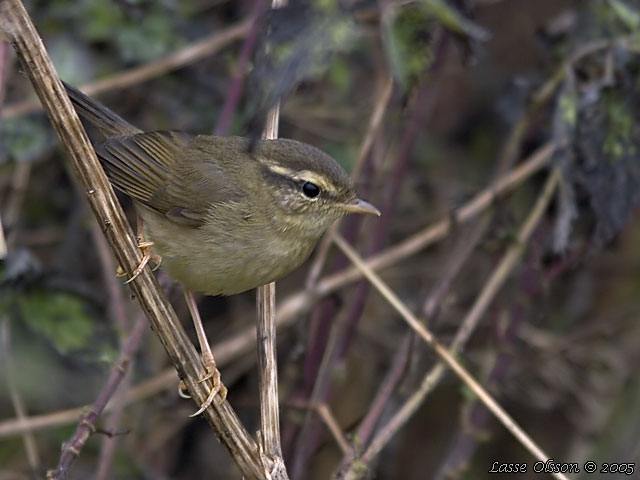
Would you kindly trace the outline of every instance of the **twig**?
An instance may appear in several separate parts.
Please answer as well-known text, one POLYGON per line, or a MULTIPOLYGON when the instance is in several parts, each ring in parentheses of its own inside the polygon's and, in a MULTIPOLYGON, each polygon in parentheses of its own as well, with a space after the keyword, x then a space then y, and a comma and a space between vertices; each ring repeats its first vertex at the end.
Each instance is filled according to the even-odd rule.
MULTIPOLYGON (((395 391, 396 387, 403 378, 403 374, 407 369, 411 347, 414 342, 415 336, 410 332, 408 332, 394 357, 386 376, 379 389, 365 417, 357 429, 356 437, 360 445, 367 445, 370 437, 374 430, 375 426, 390 398, 395 391)), ((357 453, 352 450, 351 455, 357 453)), ((353 461, 356 456, 351 456, 353 461)))
MULTIPOLYGON (((445 363, 471 389, 482 402, 497 418, 535 458, 544 462, 549 458, 538 446, 466 370, 455 358, 455 348, 448 350, 437 341, 430 331, 426 329, 371 268, 365 264, 353 249, 340 237, 336 235, 335 242, 390 304, 404 319, 415 332, 440 356, 442 363, 435 367, 443 370, 445 363)), ((556 187, 559 180, 559 172, 555 169, 550 175, 539 201, 534 208, 534 212, 538 211, 541 204, 546 208, 548 201, 556 187), (544 203, 540 199, 545 199, 544 203)), ((361 459, 365 464, 375 456, 390 437, 391 427, 376 437, 361 459)), ((413 396, 404 406, 411 405, 415 408, 417 398, 413 396)), ((352 469, 344 478, 359 478, 352 469)), ((389 427, 399 417, 400 411, 387 426, 389 427)), ((564 475, 557 473, 554 477, 566 479, 564 475)), ((527 229, 531 222, 527 221, 523 230, 527 229)), ((433 380, 433 376, 429 375, 424 380, 433 380)), ((517 245, 518 250, 523 249, 522 245, 517 245)), ((393 432, 398 431, 394 427, 393 432)))
MULTIPOLYGON (((421 84, 416 96, 411 113, 404 127, 404 132, 388 178, 385 183, 384 202, 381 209, 382 215, 376 222, 368 247, 369 254, 377 252, 385 245, 389 228, 400 190, 407 174, 411 159, 411 153, 417 140, 420 129, 432 109, 436 97, 431 76, 442 65, 448 50, 448 37, 440 29, 434 38, 434 59, 428 69, 429 77, 421 84)), ((319 371, 316 377, 310 402, 319 404, 327 402, 330 395, 331 374, 337 361, 345 356, 353 341, 369 290, 369 284, 363 280, 357 287, 349 302, 345 315, 341 317, 341 321, 334 324, 331 339, 325 350, 319 371)), ((315 418, 307 416, 299 435, 300 440, 297 445, 296 456, 293 461, 293 476, 300 479, 307 469, 311 454, 317 443, 321 432, 315 418)))
POLYGON ((444 273, 438 280, 425 301, 422 310, 423 314, 427 319, 431 320, 436 316, 442 302, 447 293, 450 289, 451 285, 462 269, 464 265, 484 236, 491 222, 491 215, 485 215, 479 219, 462 241, 457 247, 447 265, 444 273))
MULTIPOLYGON (((507 308, 500 308, 500 312, 496 313, 494 323, 500 323, 499 341, 500 345, 499 351, 491 351, 483 360, 482 370, 489 370, 485 382, 488 389, 495 390, 505 378, 514 356, 512 349, 516 348, 515 341, 524 322, 525 303, 531 305, 535 296, 543 286, 543 272, 536 273, 543 253, 538 242, 530 239, 527 258, 517 264, 524 264, 519 270, 518 279, 512 282, 519 285, 519 299, 507 308), (538 276, 538 281, 532 281, 532 276, 538 276)), ((474 399, 463 408, 463 417, 460 422, 449 450, 442 461, 434 480, 446 480, 450 478, 453 472, 459 473, 469 465, 469 460, 476 450, 479 443, 486 439, 487 435, 478 434, 487 430, 487 425, 491 419, 489 412, 481 403, 474 399)), ((540 237, 540 231, 545 229, 537 227, 536 231, 540 237)))
MULTIPOLYGON (((402 375, 406 368, 415 335, 411 332, 407 332, 403 341, 394 354, 391 364, 371 405, 357 430, 356 436, 360 445, 367 445, 376 425, 383 413, 398 384, 403 379, 402 375)), ((485 216, 480 222, 473 227, 473 231, 455 251, 445 270, 444 274, 428 296, 422 308, 424 316, 429 319, 435 315, 444 297, 449 290, 451 284, 475 248, 485 232, 489 222, 489 217, 485 216)), ((349 454, 345 455, 333 478, 339 478, 346 473, 356 459, 356 452, 352 450, 349 454)))
POLYGON ((25 197, 31 175, 33 162, 29 160, 17 161, 13 172, 9 196, 6 201, 6 205, 4 209, 4 220, 8 231, 7 244, 7 249, 12 249, 15 243, 17 230, 16 227, 25 197))
MULTIPOLYGON (((260 418, 261 422, 260 439, 261 456, 265 470, 265 477, 281 480, 289 480, 282 454, 280 430, 277 364, 276 341, 276 316, 275 299, 276 283, 272 283, 257 288, 257 338, 260 392, 260 418)), ((267 116, 267 121, 263 134, 263 139, 278 139, 278 130, 280 106, 278 102, 270 111, 267 116)), ((272 9, 280 8, 286 0, 272 0, 272 9)))
POLYGON ((136 349, 146 331, 147 325, 146 317, 141 314, 127 341, 123 346, 117 363, 90 410, 83 415, 77 429, 70 439, 63 444, 61 457, 56 469, 47 473, 47 479, 53 479, 66 478, 72 464, 90 437, 95 432, 97 422, 107 403, 126 374, 131 356, 136 349))
MULTIPOLYGON (((519 233, 517 241, 505 254, 502 260, 469 312, 480 311, 476 306, 482 303, 485 310, 488 305, 486 292, 490 290, 497 293, 495 287, 497 283, 502 283, 507 278, 503 275, 510 270, 504 266, 508 258, 512 269, 519 257, 513 254, 517 252, 522 253, 524 246, 528 241, 530 234, 539 221, 551 200, 554 183, 558 181, 553 173, 549 178, 547 184, 519 233), (503 281, 497 281, 498 276, 503 281)), ((400 429, 423 402, 425 397, 432 391, 444 374, 446 368, 441 361, 426 374, 418 390, 406 401, 404 405, 394 416, 375 438, 360 460, 365 464, 371 461, 394 434, 400 429)), ((458 330, 449 350, 454 354, 463 347, 478 323, 474 320, 478 318, 477 313, 473 316, 469 313, 458 330), (473 326, 469 325, 470 320, 475 322, 473 326)))
MULTIPOLYGON (((56 412, 29 417, 22 420, 18 419, 6 420, 0 423, 0 439, 20 434, 26 431, 36 431, 68 424, 75 422, 80 415, 85 411, 86 407, 77 407, 56 412)), ((139 402, 159 393, 168 390, 175 383, 176 377, 175 368, 168 368, 154 377, 139 384, 132 388, 124 403, 125 407, 139 402)), ((228 343, 224 341, 215 344, 211 349, 216 352, 216 361, 219 366, 229 365, 235 360, 249 351, 255 341, 255 327, 251 326, 247 331, 248 335, 241 346, 237 346, 237 342, 228 343)), ((112 401, 105 407, 105 412, 111 412, 114 408, 112 401)))
POLYGON ((257 288, 257 312, 258 316, 257 329, 258 363, 260 385, 261 449, 264 456, 266 473, 274 479, 288 479, 288 477, 282 456, 282 451, 280 441, 280 431, 278 385, 276 344, 275 293, 275 282, 257 288))
MULTIPOLYGON (((15 381, 16 368, 12 357, 9 318, 2 316, 0 319, 0 353, 2 353, 4 367, 6 372, 6 378, 7 388, 16 417, 20 421, 27 421, 28 419, 25 407, 15 381)), ((29 466, 33 474, 39 469, 40 464, 40 460, 34 436, 31 432, 23 432, 22 436, 29 466)), ((0 40, 0 111, 1 111, 4 97, 7 73, 6 70, 8 46, 6 42, 0 40)), ((10 242, 5 237, 3 225, 0 217, 0 259, 5 258, 8 253, 10 242)), ((4 220, 11 227, 14 223, 15 218, 12 214, 7 215, 5 210, 4 220)))
MULTIPOLYGON (((19 0, 1 0, 0 5, 0 28, 17 53, 68 155, 77 178, 120 264, 130 275, 141 260, 141 252, 104 172, 71 104, 36 31, 23 6, 19 0)), ((130 285, 155 332, 158 336, 196 404, 204 402, 211 387, 209 382, 198 382, 204 373, 198 354, 186 335, 174 312, 150 270, 146 268, 130 285)), ((262 478, 257 445, 242 425, 229 403, 225 401, 208 409, 204 415, 234 459, 245 477, 251 479, 262 478)))
MULTIPOLYGON (((130 328, 122 288, 114 273, 117 268, 111 252, 104 236, 95 221, 91 227, 93 241, 99 256, 102 269, 103 283, 106 287, 108 294, 108 310, 110 319, 119 331, 120 345, 121 350, 126 349, 126 333, 130 328)), ((131 383, 131 375, 125 377, 119 390, 113 402, 107 398, 107 404, 111 403, 115 406, 105 421, 105 429, 112 431, 117 430, 123 413, 128 389, 131 383)), ((96 476, 96 480, 103 480, 108 477, 115 448, 118 441, 118 436, 104 436, 101 445, 96 476)), ((140 317, 144 320, 143 335, 146 331, 146 318, 140 313, 140 317)), ((137 351, 137 347, 131 353, 137 351)), ((131 363, 128 368, 132 369, 131 363)), ((132 357, 129 362, 133 362, 132 357)))
POLYGON ((253 51, 258 29, 260 19, 263 12, 268 5, 268 0, 255 0, 249 18, 250 25, 236 63, 235 71, 232 73, 231 85, 226 96, 224 104, 214 131, 215 135, 227 135, 233 115, 239 101, 242 90, 245 73, 251 54, 253 51))
MULTIPOLYGON (((456 250, 448 264, 443 275, 428 296, 422 308, 423 314, 427 319, 432 320, 437 314, 440 305, 444 297, 449 290, 453 281, 485 233, 490 223, 490 216, 484 216, 473 228, 471 233, 456 250)), ((357 437, 360 443, 366 445, 376 423, 393 392, 393 388, 397 383, 401 371, 399 367, 405 363, 413 335, 409 333, 395 354, 392 364, 372 404, 357 431, 357 437)), ((497 175, 503 175, 516 158, 518 149, 532 115, 539 107, 549 99, 559 82, 555 74, 549 81, 538 90, 534 96, 535 100, 522 117, 513 127, 502 150, 496 171, 497 175)), ((355 459, 355 452, 346 455, 336 473, 338 478, 348 470, 355 459)), ((430 388, 434 386, 435 382, 429 382, 430 388)))
MULTIPOLYGON (((120 387, 109 404, 113 405, 113 410, 105 420, 104 429, 109 432, 114 432, 118 430, 123 416, 126 399, 128 395, 132 380, 132 375, 128 375, 123 380, 120 387)), ((96 480, 106 480, 110 477, 110 473, 117 444, 119 439, 119 435, 104 435, 102 439, 100 449, 96 470, 96 480)), ((131 359, 129 369, 134 371, 133 359, 131 359)))
POLYGON ((352 449, 349 443, 345 437, 340 427, 338 422, 327 404, 311 404, 307 402, 294 402, 289 405, 290 407, 303 409, 312 410, 320 417, 327 427, 341 450, 345 455, 352 451, 352 449))
MULTIPOLYGON (((212 34, 193 43, 179 51, 159 60, 112 75, 103 79, 81 85, 79 89, 88 95, 93 95, 116 89, 129 87, 162 75, 170 71, 178 69, 195 62, 222 49, 231 43, 241 38, 249 31, 250 21, 244 20, 226 29, 212 34)), ((28 100, 5 107, 0 114, 0 118, 6 119, 32 112, 38 111, 42 108, 40 102, 28 100)))
POLYGON ((476 327, 480 319, 504 283, 524 252, 525 247, 551 200, 556 187, 560 179, 560 174, 558 170, 554 169, 547 180, 544 188, 529 216, 526 220, 518 234, 516 241, 504 255, 470 310, 463 320, 451 345, 452 350, 457 351, 465 344, 476 327))
MULTIPOLYGON (((323 354, 329 341, 336 312, 336 303, 333 298, 326 298, 317 305, 310 324, 313 330, 310 337, 312 341, 307 350, 303 370, 304 381, 293 397, 305 402, 311 397, 314 381, 318 376, 323 354)), ((382 121, 390 101, 393 88, 393 80, 385 69, 381 69, 380 77, 381 91, 377 96, 376 104, 370 117, 368 127, 360 147, 354 170, 351 175, 356 184, 364 166, 372 163, 371 149, 374 140, 382 128, 382 121)), ((326 233, 318 246, 307 276, 305 285, 308 293, 313 293, 320 275, 323 269, 330 250, 332 232, 337 231, 342 225, 344 238, 355 239, 362 220, 359 216, 355 215, 335 222, 326 233)), ((298 427, 290 422, 285 431, 284 442, 290 451, 294 438, 298 433, 298 427)), ((344 255, 339 254, 332 264, 333 271, 338 271, 346 267, 348 262, 344 255)), ((367 176, 371 176, 374 170, 369 167, 366 171, 367 176)), ((369 198, 370 193, 360 191, 365 198, 369 198)))
POLYGON ((8 251, 7 247, 7 243, 4 231, 3 223, 1 215, 0 216, 0 260, 5 258, 7 255, 8 251))
MULTIPOLYGON (((2 361, 6 374, 7 389, 18 421, 28 421, 27 412, 17 387, 15 380, 15 375, 18 371, 14 363, 11 348, 10 329, 9 318, 4 315, 0 317, 0 350, 2 361)), ((34 475, 40 468, 40 458, 34 436, 32 432, 26 431, 22 433, 23 441, 27 456, 29 467, 34 475)))
MULTIPOLYGON (((8 46, 6 42, 0 40, 0 114, 2 113, 5 89, 6 67, 6 61, 8 46)), ((0 259, 4 259, 8 252, 6 237, 5 236, 3 224, 1 216, 0 217, 0 259)))
MULTIPOLYGON (((359 178, 361 171, 370 152, 374 140, 378 134, 382 125, 382 121, 390 101, 394 83, 392 77, 387 77, 385 81, 382 93, 378 96, 374 110, 370 118, 368 127, 363 141, 360 147, 358 156, 351 174, 351 178, 355 181, 359 178)), ((318 246, 306 280, 306 285, 308 289, 313 289, 316 284, 324 266, 331 244, 332 232, 337 231, 342 223, 342 219, 338 219, 331 227, 318 246)))
POLYGON ((6 90, 7 64, 7 60, 8 44, 4 41, 0 40, 0 112, 1 114, 3 109, 4 95, 6 90))
POLYGON ((121 338, 130 327, 127 317, 126 307, 124 301, 121 285, 115 274, 117 267, 108 244, 97 223, 93 222, 91 228, 91 232, 101 264, 101 270, 104 285, 106 285, 109 300, 107 304, 110 318, 120 330, 121 338))

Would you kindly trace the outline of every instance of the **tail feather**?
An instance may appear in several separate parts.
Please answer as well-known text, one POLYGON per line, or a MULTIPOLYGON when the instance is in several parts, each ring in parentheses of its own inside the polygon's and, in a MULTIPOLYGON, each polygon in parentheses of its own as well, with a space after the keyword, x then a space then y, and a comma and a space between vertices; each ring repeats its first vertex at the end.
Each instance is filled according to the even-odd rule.
POLYGON ((100 133, 106 137, 110 137, 124 135, 134 135, 142 131, 130 124, 126 121, 103 105, 98 102, 67 83, 62 82, 79 116, 97 129, 100 133))

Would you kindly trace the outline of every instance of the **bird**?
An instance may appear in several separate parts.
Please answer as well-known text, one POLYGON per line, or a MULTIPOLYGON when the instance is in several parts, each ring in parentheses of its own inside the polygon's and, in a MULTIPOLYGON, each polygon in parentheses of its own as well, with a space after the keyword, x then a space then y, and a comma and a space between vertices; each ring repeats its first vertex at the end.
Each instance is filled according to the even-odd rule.
POLYGON ((234 295, 280 279, 298 267, 308 258, 318 241, 336 219, 351 213, 381 215, 377 208, 358 197, 350 176, 333 158, 314 146, 291 139, 256 140, 235 136, 198 135, 180 131, 142 131, 75 87, 63 82, 78 115, 94 133, 90 136, 98 157, 114 187, 131 198, 143 225, 139 244, 145 255, 129 281, 134 280, 151 258, 160 263, 170 277, 182 285, 198 336, 203 362, 207 373, 203 379, 212 378, 214 385, 207 399, 195 415, 205 410, 218 392, 226 396, 193 296, 194 291, 209 295, 234 295))

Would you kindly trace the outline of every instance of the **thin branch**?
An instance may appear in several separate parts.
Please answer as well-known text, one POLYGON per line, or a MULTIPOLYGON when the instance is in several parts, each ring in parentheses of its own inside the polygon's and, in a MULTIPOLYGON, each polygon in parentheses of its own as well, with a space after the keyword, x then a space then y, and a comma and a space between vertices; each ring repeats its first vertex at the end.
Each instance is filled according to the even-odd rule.
MULTIPOLYGON (((507 309, 500 308, 501 312, 493 314, 494 322, 500 324, 499 342, 500 346, 499 351, 491 351, 483 360, 481 370, 490 372, 484 377, 488 389, 495 390, 505 378, 514 358, 513 349, 517 348, 516 341, 524 321, 525 304, 531 306, 534 298, 545 285, 543 281, 544 273, 537 269, 544 251, 540 246, 540 241, 536 242, 531 239, 526 243, 531 244, 527 249, 527 258, 518 261, 518 278, 511 281, 518 284, 518 300, 507 309), (537 277, 537 281, 532 279, 532 275, 537 277)), ((491 417, 485 407, 476 400, 472 400, 465 406, 463 415, 448 452, 441 463, 434 480, 448 480, 453 472, 459 472, 469 465, 470 459, 479 446, 477 445, 488 437, 479 433, 487 430, 491 417)), ((538 241, 543 228, 536 227, 538 241)), ((535 215, 536 207, 530 216, 535 215)))
MULTIPOLYGON (((0 319, 0 350, 2 362, 6 375, 7 390, 8 390, 12 405, 18 420, 24 422, 29 420, 27 412, 15 381, 15 375, 18 371, 13 360, 11 345, 9 317, 3 316, 0 319)), ((40 458, 33 432, 26 431, 22 433, 22 438, 30 468, 34 475, 40 468, 40 458)))
MULTIPOLYGON (((15 380, 16 368, 12 353, 9 317, 1 316, 0 321, 0 349, 6 374, 7 390, 17 419, 21 421, 28 421, 27 411, 15 380)), ((24 431, 22 435, 29 467, 34 475, 40 469, 40 457, 33 433, 24 431)), ((8 43, 0 40, 0 113, 2 109, 6 87, 7 71, 8 43)), ((18 189, 13 188, 10 205, 14 206, 8 214, 5 209, 4 220, 9 227, 13 226, 24 195, 15 194, 18 189), (16 196, 20 196, 20 200, 16 201, 16 196)), ((7 240, 5 236, 1 217, 0 219, 0 259, 5 258, 11 245, 11 238, 7 240)), ((16 171, 21 171, 25 165, 29 165, 26 161, 18 164, 16 171)), ((15 173, 12 180, 12 188, 17 183, 15 173)), ((25 190, 20 190, 21 194, 25 190)))
MULTIPOLYGON (((6 73, 6 65, 8 46, 6 42, 0 40, 0 114, 2 114, 4 100, 6 73)), ((0 259, 4 259, 8 252, 7 242, 5 236, 2 218, 0 217, 0 259)))
MULTIPOLYGON (((136 335, 135 326, 132 331, 127 314, 123 292, 120 283, 114 274, 117 267, 107 242, 96 222, 92 222, 91 233, 101 262, 103 283, 106 287, 108 295, 108 306, 109 318, 118 329, 121 353, 127 348, 127 331, 132 336, 136 335)), ((110 431, 114 431, 118 429, 125 405, 128 390, 131 386, 132 376, 128 375, 123 379, 122 384, 113 400, 107 399, 106 404, 112 403, 114 407, 106 419, 105 428, 110 431)), ((113 456, 118 440, 118 436, 104 436, 102 439, 96 475, 96 480, 103 480, 108 478, 113 456)), ((141 337, 129 355, 129 369, 132 370, 133 355, 146 332, 146 318, 140 313, 140 317, 143 321, 141 337)))
POLYGON ((468 234, 464 238, 457 247, 447 264, 444 273, 438 280, 436 284, 432 289, 424 303, 422 310, 424 316, 428 319, 432 319, 436 316, 445 296, 450 290, 452 283, 458 275, 469 258, 483 238, 491 222, 491 215, 485 215, 479 219, 468 234))
MULTIPOLYGON (((455 355, 463 348, 477 325, 478 314, 484 312, 488 306, 489 292, 497 293, 496 286, 502 285, 506 279, 508 274, 515 266, 523 252, 533 230, 542 217, 552 197, 553 185, 558 179, 552 174, 528 217, 525 221, 518 235, 516 243, 509 248, 498 265, 458 330, 449 350, 455 355)), ((360 460, 365 464, 370 462, 380 451, 383 447, 408 420, 422 403, 426 397, 436 386, 445 372, 445 366, 441 361, 426 374, 418 390, 411 396, 371 443, 360 460)))
MULTIPOLYGON (((260 439, 261 454, 265 470, 265 477, 281 480, 288 480, 289 478, 282 455, 280 430, 276 341, 276 314, 275 301, 276 283, 272 283, 257 288, 257 338, 260 392, 260 418, 261 422, 260 439)), ((278 133, 280 104, 278 103, 268 112, 266 125, 262 135, 264 139, 278 139, 278 133)), ((279 8, 284 5, 285 0, 272 0, 272 9, 279 8)), ((258 0, 257 10, 261 10, 258 0)))
POLYGON ((7 255, 8 251, 6 238, 4 230, 3 223, 1 215, 0 216, 0 260, 4 259, 7 255))
POLYGON ((214 131, 215 135, 227 135, 233 115, 241 96, 245 73, 252 53, 257 35, 260 19, 268 4, 268 0, 255 0, 249 18, 250 25, 237 60, 236 66, 231 79, 231 85, 225 98, 225 102, 219 115, 217 124, 214 131))
MULTIPOLYGON (((125 404, 131 385, 132 379, 132 375, 128 375, 123 380, 120 387, 109 404, 113 405, 113 410, 105 420, 104 429, 109 432, 114 432, 119 429, 124 412, 125 404)), ((96 480, 109 480, 114 456, 120 435, 103 435, 95 475, 96 480)), ((130 361, 129 370, 134 370, 133 357, 130 361)))
MULTIPOLYGON (((356 437, 360 445, 367 445, 376 425, 393 395, 396 387, 400 382, 406 369, 415 336, 412 332, 408 332, 400 345, 395 352, 390 366, 381 385, 364 418, 357 429, 356 437)), ((424 316, 430 319, 435 316, 443 299, 451 286, 452 282, 460 272, 462 268, 484 234, 489 223, 489 217, 485 216, 474 226, 473 230, 457 248, 448 263, 442 276, 427 298, 422 308, 424 316)), ((351 450, 343 459, 334 476, 339 478, 347 472, 357 457, 356 452, 351 450)))
MULTIPOLYGON (((468 372, 455 358, 455 349, 448 350, 436 340, 432 333, 425 327, 420 322, 380 278, 339 235, 335 235, 335 242, 389 303, 403 318, 408 324, 440 357, 442 362, 452 369, 457 376, 469 387, 482 402, 496 417, 533 456, 544 463, 549 457, 540 448, 468 372)), ((555 169, 550 175, 541 197, 546 203, 539 201, 533 210, 537 211, 540 204, 546 206, 559 181, 560 173, 555 169)), ((384 440, 379 434, 362 458, 365 463, 373 458, 390 437, 385 433, 384 440)), ((344 478, 358 478, 357 473, 352 470, 344 478)), ((557 473, 554 478, 567 479, 564 475, 557 473)), ((528 229, 530 222, 526 221, 524 230, 528 229)), ((523 249, 522 245, 518 245, 518 249, 523 249)), ((415 402, 415 397, 409 400, 415 402)))
MULTIPOLYGON (((408 366, 412 344, 414 344, 415 336, 409 331, 398 348, 398 352, 395 354, 387 373, 365 417, 360 424, 356 433, 356 437, 360 445, 368 445, 369 439, 374 431, 374 427, 381 416, 391 397, 400 381, 404 379, 403 375, 406 371, 408 366)), ((351 461, 355 460, 355 452, 352 450, 350 454, 351 461)))
POLYGON ((337 420, 331 411, 328 405, 324 403, 320 404, 311 404, 307 402, 293 402, 288 405, 292 407, 314 411, 320 417, 327 427, 341 450, 345 455, 352 451, 352 449, 348 441, 342 431, 337 420))
MULTIPOLYGON (((215 53, 233 42, 241 38, 249 31, 250 21, 244 20, 226 29, 216 32, 193 43, 181 50, 161 59, 113 75, 102 79, 81 85, 79 89, 88 95, 93 95, 107 91, 133 86, 139 84, 190 64, 215 53)), ((7 119, 32 112, 39 111, 42 107, 40 102, 28 100, 5 107, 0 114, 0 118, 7 119)))
POLYGON ((66 478, 73 463, 90 437, 95 432, 97 422, 106 407, 107 403, 114 393, 127 372, 131 355, 137 348, 147 328, 147 321, 145 315, 140 315, 127 341, 123 346, 118 361, 90 410, 83 415, 77 429, 70 439, 63 444, 61 456, 57 468, 47 473, 47 479, 53 479, 66 478))
POLYGON ((6 201, 4 211, 4 220, 8 231, 7 248, 12 249, 15 245, 18 229, 16 228, 26 194, 32 171, 33 162, 29 160, 21 160, 16 163, 12 176, 11 184, 8 198, 6 201))
MULTIPOLYGON (((16 52, 44 107, 67 153, 76 176, 114 252, 118 262, 130 275, 141 260, 141 252, 104 172, 71 104, 37 33, 20 0, 1 0, 0 5, 0 28, 16 52)), ((204 402, 211 387, 209 382, 198 382, 205 375, 198 354, 186 335, 174 312, 150 270, 146 268, 130 285, 153 329, 158 336, 196 404, 204 402)), ((204 415, 234 459, 245 477, 252 479, 263 478, 257 445, 242 425, 229 403, 225 401, 208 409, 204 415)))
MULTIPOLYGON (((446 267, 445 272, 431 291, 422 308, 424 317, 431 320, 436 316, 443 298, 449 290, 453 281, 459 273, 469 257, 473 252, 489 226, 491 217, 487 215, 473 227, 471 232, 456 249, 446 267)), ((401 367, 406 361, 413 335, 408 333, 400 348, 396 352, 391 366, 372 404, 357 431, 357 437, 362 445, 366 445, 375 426, 392 394, 402 372, 401 367)), ((560 82, 557 75, 553 75, 534 95, 535 100, 518 122, 514 125, 506 141, 499 159, 496 173, 502 176, 516 159, 519 146, 529 124, 533 113, 543 105, 551 96, 560 82)), ((337 471, 337 476, 343 475, 355 460, 355 451, 346 455, 337 471)), ((431 388, 435 386, 435 382, 428 382, 431 388)), ((562 77, 565 70, 561 69, 562 77)))
MULTIPOLYGON (((303 368, 303 376, 304 380, 292 397, 301 401, 308 401, 312 394, 313 385, 321 368, 323 352, 326 352, 329 341, 336 332, 333 327, 337 310, 335 299, 326 297, 317 306, 313 300, 311 306, 315 305, 310 323, 312 330, 303 368)), ((389 75, 385 66, 378 68, 378 85, 375 106, 369 118, 368 127, 360 147, 358 157, 351 175, 355 183, 369 185, 374 172, 372 149, 374 138, 378 138, 383 125, 383 120, 393 92, 393 80, 389 75), (359 177, 364 177, 364 183, 359 177)), ((347 217, 344 221, 340 219, 333 224, 320 241, 308 272, 305 285, 307 292, 312 294, 315 290, 318 279, 322 272, 330 250, 332 232, 342 228, 344 237, 355 241, 361 224, 365 220, 357 215, 347 217)), ((285 450, 292 451, 295 437, 302 438, 299 426, 289 422, 284 431, 285 450)), ((331 271, 339 271, 347 266, 348 262, 345 256, 338 253, 331 267, 331 271)), ((359 189, 364 198, 369 198, 373 192, 359 189)), ((315 433, 321 430, 317 422, 312 422, 315 433)), ((304 425, 309 425, 310 415, 306 415, 304 425)), ((297 441, 295 449, 299 451, 301 443, 297 441)), ((311 435, 306 435, 305 442, 311 440, 311 435)))
MULTIPOLYGON (((382 125, 382 121, 390 101, 394 83, 392 77, 387 77, 384 83, 381 94, 377 98, 376 104, 369 120, 369 124, 365 135, 360 147, 358 156, 354 166, 351 172, 351 177, 355 182, 359 177, 366 160, 369 155, 374 140, 379 133, 382 125)), ((318 246, 306 280, 306 285, 308 289, 313 289, 317 282, 326 261, 331 244, 332 232, 337 231, 342 223, 342 219, 338 219, 331 227, 318 246)))
MULTIPOLYGON (((437 94, 435 85, 431 78, 443 63, 448 51, 449 38, 440 28, 434 38, 434 58, 428 68, 428 76, 421 84, 416 95, 409 117, 405 123, 401 139, 385 184, 383 195, 384 201, 380 209, 383 214, 376 222, 367 246, 369 254, 380 251, 387 241, 388 234, 401 187, 405 180, 412 157, 411 154, 425 120, 431 114, 437 94)), ((320 404, 327 402, 330 396, 332 372, 337 362, 344 357, 352 344, 370 288, 369 283, 363 280, 350 297, 348 305, 339 321, 333 324, 330 340, 324 351, 310 399, 312 403, 320 404)), ((307 469, 313 451, 319 441, 321 430, 315 417, 307 416, 298 436, 299 440, 296 446, 296 455, 293 461, 293 477, 300 478, 307 469)))
POLYGON ((99 259, 100 257, 102 278, 107 291, 109 300, 107 304, 110 319, 118 327, 121 338, 131 326, 128 320, 122 287, 115 273, 118 269, 108 244, 97 223, 93 222, 91 228, 91 232, 99 259))

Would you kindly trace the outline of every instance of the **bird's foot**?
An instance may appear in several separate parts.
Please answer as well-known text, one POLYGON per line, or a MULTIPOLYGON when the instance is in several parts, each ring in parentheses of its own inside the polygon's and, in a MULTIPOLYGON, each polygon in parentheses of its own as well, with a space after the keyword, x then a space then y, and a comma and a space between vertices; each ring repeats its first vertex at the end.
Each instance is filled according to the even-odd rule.
POLYGON ((218 397, 218 404, 221 404, 226 398, 228 391, 226 387, 221 380, 221 375, 218 369, 216 368, 215 363, 207 365, 207 362, 205 362, 206 373, 204 377, 197 382, 201 383, 211 379, 213 385, 207 397, 198 410, 189 417, 195 417, 203 413, 213 402, 216 397, 218 397))
POLYGON ((211 379, 213 385, 206 399, 201 405, 199 409, 191 417, 198 416, 208 408, 212 403, 217 395, 220 404, 226 399, 227 393, 227 389, 222 382, 220 372, 216 367, 216 363, 209 343, 204 328, 193 293, 188 289, 184 289, 185 300, 191 315, 199 342, 202 357, 202 362, 205 368, 206 373, 197 383, 201 383, 211 379))
MULTIPOLYGON (((152 252, 151 247, 155 244, 150 241, 140 241, 138 245, 143 254, 142 260, 133 272, 132 276, 124 283, 126 284, 130 283, 138 277, 145 267, 150 261, 153 261, 155 265, 153 266, 152 271, 156 271, 160 266, 163 257, 152 252)), ((117 276, 120 277, 127 275, 120 266, 118 269, 117 276)))

